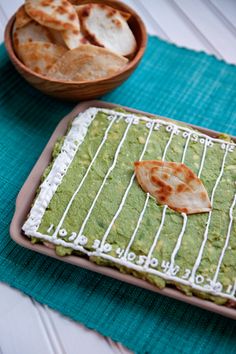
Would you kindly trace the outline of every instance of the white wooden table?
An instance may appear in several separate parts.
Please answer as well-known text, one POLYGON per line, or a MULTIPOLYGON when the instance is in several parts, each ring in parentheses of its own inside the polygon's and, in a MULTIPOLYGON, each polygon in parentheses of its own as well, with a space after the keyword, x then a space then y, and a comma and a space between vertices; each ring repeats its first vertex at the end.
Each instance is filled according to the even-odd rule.
MULTIPOLYGON (((26 296, 4 284, 0 284, 0 354, 78 354, 100 354, 129 353, 124 348, 90 330, 50 309, 37 303, 31 298, 26 296)), ((204 51, 210 54, 214 54, 219 58, 236 65, 236 0, 123 0, 138 11, 146 24, 149 33, 157 35, 162 38, 181 46, 187 47, 199 51, 204 51)), ((3 31, 8 19, 22 3, 22 0, 0 0, 0 43, 3 39, 3 31)))

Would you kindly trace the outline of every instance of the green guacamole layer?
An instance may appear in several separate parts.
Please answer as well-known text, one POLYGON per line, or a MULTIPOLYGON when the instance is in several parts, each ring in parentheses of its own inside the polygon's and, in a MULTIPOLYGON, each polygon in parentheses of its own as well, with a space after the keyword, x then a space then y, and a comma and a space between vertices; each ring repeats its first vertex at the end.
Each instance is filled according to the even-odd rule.
MULTIPOLYGON (((116 164, 101 192, 83 231, 88 240, 85 246, 86 250, 93 251, 94 241, 102 239, 120 205, 123 196, 128 186, 134 170, 133 162, 139 159, 149 132, 145 122, 140 120, 139 124, 132 124, 118 156, 116 164)), ((38 232, 51 235, 61 219, 67 205, 82 179, 98 148, 102 141, 105 132, 110 122, 105 113, 99 112, 89 127, 85 138, 78 150, 67 172, 52 198, 43 216, 38 232), (53 225, 50 233, 46 230, 53 225)), ((227 154, 223 175, 215 192, 212 216, 207 240, 200 265, 195 274, 204 278, 202 285, 207 284, 214 276, 221 253, 225 243, 230 219, 229 212, 236 190, 236 150, 227 154)), ((66 229, 67 237, 57 237, 69 242, 69 236, 74 232, 78 233, 96 196, 105 176, 113 161, 118 146, 127 127, 127 123, 123 118, 114 123, 102 148, 79 192, 76 196, 60 229, 66 229)), ((119 250, 125 250, 135 229, 146 199, 146 195, 134 179, 122 210, 112 227, 106 241, 112 246, 112 250, 106 253, 118 258, 119 250)), ((187 226, 178 252, 174 263, 180 267, 176 277, 183 278, 193 267, 202 244, 208 213, 188 216, 187 226)), ((158 265, 154 268, 161 272, 165 271, 168 267, 172 253, 182 228, 183 216, 167 208, 164 224, 152 256, 158 260, 158 265)), ((134 265, 142 255, 147 257, 162 218, 163 206, 157 204, 154 199, 150 198, 143 218, 133 243, 129 251, 135 253, 134 265)), ((191 288, 146 272, 139 272, 103 259, 94 255, 91 260, 99 264, 104 264, 117 267, 123 272, 132 274, 145 279, 162 289, 168 283, 173 283, 188 295, 196 294, 201 297, 210 299, 217 303, 225 303, 227 299, 195 290, 191 288)), ((219 143, 214 143, 212 147, 207 147, 201 179, 210 197, 220 171, 225 151, 219 143)), ((222 291, 226 293, 230 286, 234 285, 236 278, 236 223, 233 222, 229 244, 225 253, 219 273, 218 280, 222 285, 222 291)), ((167 143, 170 138, 170 134, 162 124, 158 130, 152 131, 143 160, 161 160, 167 143)), ((197 141, 190 140, 186 153, 184 163, 197 174, 199 170, 204 149, 204 144, 197 141)), ((174 134, 166 153, 165 161, 181 162, 186 141, 181 134, 174 134)), ((79 254, 71 248, 56 246, 56 253, 62 256, 72 253, 79 254)), ((57 158, 63 144, 63 138, 55 146, 53 153, 53 159, 57 158)), ((52 167, 53 163, 45 171, 43 178, 48 174, 52 167)), ((235 209, 232 214, 235 218, 235 209)))

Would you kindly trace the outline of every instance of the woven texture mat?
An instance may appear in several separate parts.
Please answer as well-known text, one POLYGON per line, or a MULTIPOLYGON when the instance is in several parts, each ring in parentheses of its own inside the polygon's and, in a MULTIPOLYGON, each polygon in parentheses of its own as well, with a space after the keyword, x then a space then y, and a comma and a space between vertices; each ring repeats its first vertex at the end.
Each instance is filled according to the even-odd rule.
MULTIPOLYGON (((235 353, 236 337, 236 322, 177 301, 120 282, 35 253, 22 248, 11 241, 9 234, 9 226, 14 210, 15 199, 22 185, 60 119, 73 108, 74 104, 61 102, 39 93, 22 80, 10 64, 3 45, 0 49, 0 196, 0 280, 17 288, 41 302, 119 342, 139 353, 235 353)), ((176 47, 153 37, 149 37, 148 48, 140 66, 128 81, 116 90, 102 99, 117 103, 221 131, 236 134, 236 67, 217 60, 211 56, 176 47)))

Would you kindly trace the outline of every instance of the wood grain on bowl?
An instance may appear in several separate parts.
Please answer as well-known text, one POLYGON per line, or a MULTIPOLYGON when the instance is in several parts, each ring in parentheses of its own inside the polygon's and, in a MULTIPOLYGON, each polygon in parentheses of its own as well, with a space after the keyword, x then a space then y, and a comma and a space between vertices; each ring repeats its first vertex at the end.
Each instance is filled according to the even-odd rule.
MULTIPOLYGON (((101 3, 106 4, 114 8, 132 14, 128 22, 128 23, 135 37, 137 44, 137 49, 134 55, 126 66, 113 75, 105 78, 86 82, 71 82, 63 80, 58 80, 50 79, 34 72, 24 65, 18 58, 14 50, 12 40, 12 30, 15 20, 15 14, 9 21, 5 30, 5 45, 11 61, 21 76, 33 86, 46 94, 59 98, 67 100, 84 100, 99 97, 111 91, 124 82, 132 73, 140 62, 145 50, 147 39, 146 29, 144 23, 134 10, 122 2, 115 0, 108 0, 104 1, 100 0, 93 0, 92 3, 101 3)), ((70 1, 75 4, 84 4, 91 3, 91 0, 83 0, 79 1, 70 1)))

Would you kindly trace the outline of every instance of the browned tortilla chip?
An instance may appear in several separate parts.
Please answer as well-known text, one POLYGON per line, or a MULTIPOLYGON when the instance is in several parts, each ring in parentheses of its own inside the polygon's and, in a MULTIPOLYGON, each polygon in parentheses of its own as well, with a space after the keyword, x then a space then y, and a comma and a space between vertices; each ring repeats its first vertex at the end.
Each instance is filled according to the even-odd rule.
POLYGON ((66 46, 65 42, 62 36, 63 31, 59 31, 51 28, 48 28, 48 30, 50 34, 50 36, 52 43, 63 46, 67 47, 66 46))
POLYGON ((137 47, 135 38, 124 17, 119 11, 113 8, 103 4, 88 4, 79 11, 79 15, 83 31, 91 43, 104 47, 111 50, 119 55, 128 56, 134 53, 137 47))
POLYGON ((83 8, 87 6, 88 5, 74 5, 74 8, 78 15, 79 17, 80 12, 83 8))
POLYGON ((23 6, 16 12, 15 29, 18 29, 25 26, 27 24, 33 20, 28 16, 28 15, 25 10, 25 7, 23 6))
POLYGON ((61 31, 62 35, 62 37, 64 41, 69 49, 74 49, 78 47, 82 44, 85 44, 89 42, 86 39, 79 30, 75 30, 71 31, 72 30, 61 31))
POLYGON ((40 42, 51 42, 51 37, 49 32, 48 29, 42 26, 34 21, 31 21, 23 27, 16 29, 14 25, 13 30, 13 42, 14 48, 20 58, 20 54, 18 48, 20 44, 27 43, 31 43, 35 41, 40 42))
POLYGON ((183 163, 167 162, 152 160, 147 161, 139 161, 134 163, 135 167, 135 172, 138 182, 143 190, 151 195, 156 199, 158 203, 166 205, 170 208, 178 212, 189 214, 208 212, 211 210, 211 204, 206 190, 203 184, 196 174, 183 163))
MULTIPOLYGON (((78 28, 75 30, 67 30, 60 32, 64 42, 69 49, 74 49, 78 47, 79 45, 89 43, 88 41, 83 34, 80 29, 80 22, 78 17, 78 28)), ((79 11, 86 5, 76 5, 78 6, 74 6, 74 8, 78 16, 79 16, 79 11)))
POLYGON ((78 16, 73 6, 69 1, 65 0, 25 0, 25 9, 29 16, 33 18, 36 21, 45 26, 59 30, 79 30, 79 23, 78 16))
POLYGON ((64 54, 52 67, 48 72, 48 76, 55 79, 61 80, 84 81, 88 81, 97 79, 112 75, 122 68, 128 61, 127 59, 112 52, 104 48, 97 47, 89 44, 85 44, 73 50, 71 50, 64 54))
POLYGON ((20 44, 18 49, 20 53, 21 58, 24 64, 32 70, 40 74, 45 75, 51 67, 67 50, 65 47, 59 46, 51 43, 37 42, 30 43, 26 43, 20 44))
MULTIPOLYGON (((73 4, 74 2, 74 7, 79 17, 81 13, 81 10, 87 6, 86 4, 80 5, 78 5, 78 0, 77 2, 75 1, 69 1, 73 4)), ((123 11, 119 10, 119 12, 126 21, 127 21, 131 18, 131 14, 123 11)), ((112 8, 104 4, 105 5, 99 5, 105 7, 112 9, 112 8)), ((117 11, 116 9, 115 11, 117 11)), ((91 2, 92 4, 92 1, 91 2)))

